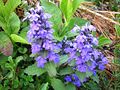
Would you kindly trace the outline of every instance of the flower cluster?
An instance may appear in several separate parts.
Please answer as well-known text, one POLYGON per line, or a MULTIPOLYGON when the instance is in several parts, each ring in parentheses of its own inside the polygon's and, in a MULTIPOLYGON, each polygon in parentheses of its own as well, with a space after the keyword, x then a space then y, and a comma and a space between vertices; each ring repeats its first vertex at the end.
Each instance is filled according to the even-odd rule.
POLYGON ((52 16, 46 13, 45 14, 41 6, 38 6, 34 9, 33 7, 30 11, 30 13, 28 17, 28 18, 30 22, 30 29, 27 34, 28 40, 31 44, 32 50, 32 54, 36 54, 37 55, 36 59, 38 68, 39 67, 42 67, 43 68, 46 62, 47 63, 49 61, 54 61, 54 63, 58 63, 59 61, 59 56, 56 51, 58 51, 56 50, 60 48, 59 47, 56 43, 56 40, 54 40, 52 27, 52 23, 49 21, 47 20, 52 16))
POLYGON ((65 81, 67 82, 71 82, 72 83, 78 87, 82 86, 81 85, 81 83, 78 76, 76 74, 72 74, 70 75, 65 77, 65 81))
MULTIPOLYGON (((72 61, 76 62, 72 65, 73 70, 82 73, 91 72, 92 74, 96 74, 96 70, 104 70, 105 66, 108 62, 107 63, 107 59, 101 52, 94 48, 95 47, 98 45, 98 40, 92 35, 92 31, 95 31, 95 27, 91 25, 87 25, 80 29, 80 27, 76 26, 70 32, 77 33, 76 36, 72 36, 75 38, 66 38, 61 42, 58 43, 54 38, 53 33, 52 27, 52 23, 48 20, 51 16, 49 14, 45 13, 44 12, 41 6, 38 6, 34 9, 33 7, 30 11, 28 18, 30 22, 30 29, 27 34, 28 40, 31 44, 32 50, 32 54, 35 54, 36 56, 37 66, 43 68, 46 63, 52 61, 56 64, 57 63, 58 63, 60 58, 59 54, 62 54, 69 55, 68 64, 69 66, 72 61)), ((84 80, 81 81, 76 74, 66 75, 65 80, 66 82, 70 82, 79 87, 82 83, 86 81, 88 76, 85 77, 84 80)))
MULTIPOLYGON (((94 47, 98 45, 98 41, 97 38, 94 37, 91 33, 91 32, 96 30, 95 29, 92 25, 87 26, 89 25, 84 26, 80 31, 80 28, 74 27, 76 28, 72 30, 73 33, 77 31, 79 31, 79 35, 76 36, 75 39, 71 40, 66 40, 65 43, 65 50, 64 48, 65 53, 69 55, 69 58, 68 63, 71 63, 74 59, 75 63, 73 67, 73 69, 78 71, 82 73, 91 72, 94 74, 95 74, 97 69, 102 70, 104 70, 105 66, 105 64, 109 63, 108 62, 106 57, 104 57, 104 56, 101 52, 94 48, 94 47)), ((68 78, 67 79, 68 75, 66 78, 66 81, 70 82, 72 81, 67 80, 68 78)), ((81 82, 78 79, 79 83, 81 82)))
POLYGON ((107 60, 105 56, 104 58, 104 55, 96 49, 94 47, 98 45, 98 41, 91 33, 92 30, 96 30, 95 29, 92 25, 88 26, 84 26, 80 31, 79 29, 80 34, 79 35, 74 38, 76 39, 70 40, 66 40, 66 46, 64 50, 65 50, 65 52, 69 54, 69 63, 71 60, 75 60, 76 62, 74 69, 75 67, 78 71, 83 72, 91 71, 95 72, 95 71, 97 68, 101 70, 105 70, 104 69, 105 64, 107 64, 107 60))

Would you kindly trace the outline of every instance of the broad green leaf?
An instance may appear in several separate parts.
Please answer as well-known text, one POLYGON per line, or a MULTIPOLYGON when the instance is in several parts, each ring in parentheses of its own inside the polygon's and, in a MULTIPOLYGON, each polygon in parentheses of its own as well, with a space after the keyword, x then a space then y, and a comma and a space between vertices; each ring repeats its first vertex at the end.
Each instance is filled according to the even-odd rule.
POLYGON ((96 75, 94 75, 91 77, 93 80, 94 81, 98 83, 99 83, 99 77, 96 73, 96 75))
POLYGON ((86 73, 77 71, 75 72, 77 76, 78 76, 81 81, 83 81, 86 77, 86 73))
MULTIPOLYGON (((90 82, 87 82, 86 88, 90 88, 87 90, 101 90, 101 89, 100 85, 92 81, 88 81, 90 82)), ((104 83, 106 83, 105 81, 104 83)))
POLYGON ((103 46, 109 44, 113 43, 112 42, 111 40, 103 36, 100 36, 98 40, 99 42, 99 46, 103 46))
POLYGON ((47 83, 42 85, 40 90, 48 90, 48 81, 47 83))
POLYGON ((0 0, 0 16, 4 15, 3 14, 4 9, 3 11, 4 8, 4 5, 3 0, 0 0))
POLYGON ((12 55, 13 51, 13 45, 10 39, 4 32, 0 32, 0 38, 1 36, 0 41, 0 53, 1 51, 4 55, 8 56, 12 55))
POLYGON ((1 67, 2 65, 6 65, 5 64, 8 59, 8 56, 3 56, 5 55, 0 54, 0 63, 1 67))
POLYGON ((27 20, 21 23, 21 28, 23 29, 30 26, 29 25, 29 24, 27 20))
POLYGON ((0 6, 4 6, 3 0, 0 0, 0 6))
POLYGON ((66 86, 66 90, 76 90, 76 86, 70 83, 69 82, 66 86))
POLYGON ((119 25, 115 25, 115 28, 117 37, 120 37, 120 26, 119 25))
POLYGON ((87 77, 89 77, 93 75, 93 72, 87 71, 86 74, 87 77))
POLYGON ((51 85, 54 89, 55 90, 66 90, 64 84, 61 80, 53 78, 52 80, 51 78, 51 85))
POLYGON ((3 17, 1 15, 0 17, 0 27, 2 27, 2 29, 5 25, 5 21, 3 17))
POLYGON ((4 21, 6 21, 4 25, 4 27, 1 27, 4 29, 5 33, 9 34, 7 35, 14 34, 18 34, 18 32, 20 28, 20 21, 18 16, 17 16, 14 12, 10 14, 9 17, 10 18, 6 18, 8 19, 4 21))
POLYGON ((62 55, 61 54, 60 59, 59 65, 63 64, 68 61, 68 57, 69 59, 68 55, 62 55))
POLYGON ((11 34, 18 34, 18 32, 20 28, 20 20, 18 16, 13 12, 10 17, 8 22, 10 25, 11 34))
POLYGON ((6 16, 5 15, 6 20, 10 14, 14 11, 19 4, 21 4, 21 0, 7 0, 6 4, 5 5, 5 11, 4 12, 6 16))
POLYGON ((80 34, 76 32, 73 32, 69 31, 66 36, 67 36, 67 38, 75 37, 76 36, 80 34))
POLYGON ((72 4, 72 0, 68 0, 67 7, 67 15, 66 18, 68 23, 71 19, 73 14, 72 10, 73 10, 72 4))
POLYGON ((88 21, 77 17, 75 17, 71 19, 68 25, 64 28, 63 29, 61 34, 68 34, 70 30, 71 31, 75 26, 76 25, 77 25, 81 27, 82 26, 86 24, 87 22, 88 21))
POLYGON ((54 25, 54 29, 57 30, 58 30, 59 26, 62 22, 62 15, 61 11, 56 5, 52 3, 47 1, 48 0, 39 0, 41 1, 41 5, 44 7, 45 11, 46 12, 52 15, 51 19, 49 20, 52 21, 53 25, 54 25))
POLYGON ((64 69, 60 70, 59 74, 62 75, 71 74, 73 71, 74 70, 70 67, 65 67, 67 68, 62 68, 64 69))
POLYGON ((81 26, 80 27, 85 25, 88 21, 77 17, 75 17, 71 19, 67 27, 66 26, 66 31, 69 31, 74 28, 75 25, 81 26))
POLYGON ((65 16, 65 19, 68 23, 71 18, 73 14, 72 10, 73 10, 72 4, 72 0, 62 0, 60 6, 60 7, 62 11, 64 16, 65 16))
POLYGON ((36 64, 34 64, 32 65, 27 67, 24 71, 26 74, 31 75, 35 75, 39 76, 46 72, 46 70, 42 68, 38 68, 36 64))
POLYGON ((70 66, 75 66, 76 62, 76 60, 73 60, 69 63, 67 64, 70 66))
POLYGON ((15 34, 11 34, 11 36, 10 36, 13 41, 16 42, 22 43, 25 44, 29 44, 28 41, 27 41, 21 37, 15 34))
POLYGON ((20 36, 26 40, 27 40, 27 33, 29 29, 29 27, 26 27, 22 29, 19 35, 20 36))
POLYGON ((75 12, 80 5, 80 3, 84 2, 86 0, 73 0, 72 7, 73 5, 73 14, 75 12))
POLYGON ((74 26, 72 25, 76 25, 80 26, 80 27, 85 25, 88 21, 84 19, 77 17, 75 17, 71 19, 70 24, 70 25, 74 26))
POLYGON ((59 36, 56 34, 54 34, 54 37, 56 40, 61 42, 63 40, 64 36, 59 36))
POLYGON ((45 68, 48 73, 50 77, 52 77, 56 76, 57 72, 55 64, 52 62, 47 63, 45 64, 45 68))

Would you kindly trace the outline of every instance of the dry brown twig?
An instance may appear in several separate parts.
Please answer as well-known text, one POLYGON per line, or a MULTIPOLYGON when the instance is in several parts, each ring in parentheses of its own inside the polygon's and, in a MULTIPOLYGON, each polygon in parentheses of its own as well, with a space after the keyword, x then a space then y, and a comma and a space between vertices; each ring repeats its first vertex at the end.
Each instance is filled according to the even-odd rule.
POLYGON ((88 12, 94 14, 94 15, 102 18, 108 21, 114 23, 112 24, 116 24, 120 26, 120 23, 117 22, 109 18, 104 16, 104 15, 98 13, 89 9, 84 6, 81 5, 79 8, 80 9, 88 12))
POLYGON ((100 13, 104 13, 115 14, 120 14, 120 12, 116 12, 110 11, 100 11, 96 10, 94 11, 100 13))

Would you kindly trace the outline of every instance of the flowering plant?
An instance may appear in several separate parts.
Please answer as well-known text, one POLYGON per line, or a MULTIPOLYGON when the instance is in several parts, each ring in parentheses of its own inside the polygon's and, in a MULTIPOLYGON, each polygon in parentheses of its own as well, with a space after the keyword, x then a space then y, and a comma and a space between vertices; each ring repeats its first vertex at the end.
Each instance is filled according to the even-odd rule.
POLYGON ((73 8, 70 8, 71 4, 78 1, 76 0, 72 0, 74 1, 66 0, 69 2, 65 2, 64 0, 61 1, 60 9, 55 6, 55 5, 49 2, 41 0, 43 7, 38 5, 37 6, 36 8, 32 8, 27 18, 30 22, 30 29, 27 34, 28 40, 30 44, 31 42, 31 48, 32 54, 36 61, 35 65, 29 66, 31 67, 26 68, 25 72, 30 75, 31 73, 27 71, 33 68, 33 67, 37 69, 37 71, 34 75, 43 76, 48 78, 48 80, 49 81, 45 82, 48 86, 48 82, 50 82, 50 85, 56 90, 65 90, 71 88, 69 87, 75 88, 75 86, 79 87, 83 85, 85 81, 86 82, 89 81, 90 76, 91 77, 96 77, 97 75, 97 71, 106 69, 105 68, 105 63, 106 65, 108 63, 107 58, 95 47, 97 47, 99 42, 98 42, 97 38, 92 35, 92 32, 95 32, 95 27, 89 24, 84 25, 86 26, 80 27, 81 23, 76 22, 77 19, 72 17, 73 13, 77 9, 74 5, 73 8), (54 14, 53 16, 47 13, 45 13, 45 11, 49 12, 47 6, 50 5, 56 7, 60 12, 58 12, 62 15, 60 10, 61 9, 63 13, 64 21, 62 21, 62 17, 61 17, 54 19, 54 14), (62 7, 66 4, 68 6, 66 10, 62 7), (70 11, 67 11, 69 7, 70 11), (59 21, 56 20, 60 19, 59 20, 59 21), (65 84, 62 83, 64 82, 65 84))

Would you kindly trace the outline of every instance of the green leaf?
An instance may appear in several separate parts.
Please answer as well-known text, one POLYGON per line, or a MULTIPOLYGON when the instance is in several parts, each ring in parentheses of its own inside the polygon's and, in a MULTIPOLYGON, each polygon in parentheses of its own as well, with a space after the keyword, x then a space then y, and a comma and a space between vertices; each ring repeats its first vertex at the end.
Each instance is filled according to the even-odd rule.
POLYGON ((89 77, 93 75, 93 72, 87 71, 86 74, 87 77, 89 77))
POLYGON ((23 60, 23 56, 18 56, 15 61, 16 65, 22 60, 23 60))
POLYGON ((45 68, 48 73, 50 77, 52 77, 56 76, 57 73, 55 64, 52 62, 47 63, 45 64, 45 68))
POLYGON ((115 47, 114 51, 114 55, 116 59, 119 58, 120 60, 120 47, 115 47))
POLYGON ((88 21, 80 18, 75 17, 71 19, 68 25, 64 28, 63 27, 62 34, 67 34, 68 37, 69 35, 68 36, 69 32, 70 31, 75 27, 75 25, 81 26, 80 27, 86 24, 87 22, 88 21))
POLYGON ((64 36, 61 36, 61 37, 57 35, 54 35, 54 37, 56 40, 61 42, 63 40, 64 36))
POLYGON ((0 27, 3 27, 1 28, 5 27, 5 21, 3 17, 1 15, 0 17, 0 27))
POLYGON ((18 50, 19 53, 24 54, 28 51, 27 48, 23 47, 25 48, 22 47, 19 47, 18 50))
POLYGON ((13 45, 11 41, 7 35, 3 32, 0 32, 0 38, 1 36, 0 41, 0 53, 1 51, 4 55, 8 56, 12 55, 13 51, 13 45))
POLYGON ((4 8, 4 5, 3 0, 0 0, 0 16, 4 15, 3 14, 4 9, 3 11, 4 8))
POLYGON ((20 21, 18 16, 13 12, 14 13, 11 13, 7 19, 8 20, 5 20, 4 26, 2 28, 4 29, 5 33, 9 34, 7 35, 13 34, 17 34, 20 28, 20 21))
POLYGON ((53 78, 52 80, 51 78, 51 84, 54 89, 55 90, 66 90, 64 84, 61 80, 53 78))
POLYGON ((116 44, 115 46, 116 48, 120 48, 120 44, 116 44))
POLYGON ((5 55, 0 54, 0 63, 1 67, 2 65, 6 65, 5 64, 8 59, 8 56, 3 56, 5 55))
POLYGON ((27 33, 29 29, 29 27, 26 27, 22 29, 19 35, 20 36, 26 40, 27 40, 27 33))
POLYGON ((48 90, 48 81, 47 83, 42 85, 40 90, 48 90))
POLYGON ((6 4, 5 5, 5 11, 4 11, 6 19, 8 18, 10 14, 14 11, 19 4, 21 4, 21 0, 7 0, 6 4))
POLYGON ((42 68, 38 68, 36 64, 34 64, 32 65, 27 67, 24 71, 26 74, 31 75, 35 75, 39 76, 46 72, 46 70, 42 68))
POLYGON ((96 73, 96 75, 94 75, 90 78, 94 79, 92 80, 98 83, 99 85, 99 77, 96 73))
POLYGON ((72 1, 73 0, 62 0, 60 6, 61 9, 65 17, 65 19, 68 23, 69 22, 73 14, 72 10, 73 12, 72 1))
POLYGON ((75 17, 71 19, 67 27, 66 26, 66 31, 69 31, 74 28, 75 25, 81 26, 80 27, 85 25, 88 21, 77 17, 75 17))
POLYGON ((107 44, 111 44, 113 42, 111 40, 103 36, 100 36, 98 40, 99 42, 99 46, 103 46, 107 44))
POLYGON ((75 17, 71 19, 70 24, 70 25, 74 26, 72 25, 76 25, 80 26, 80 27, 85 25, 88 21, 84 19, 77 17, 75 17))
POLYGON ((1 83, 0 86, 0 90, 3 90, 3 87, 1 83))
POLYGON ((9 79, 12 79, 14 76, 13 70, 12 72, 10 72, 5 76, 9 79))
POLYGON ((19 81, 17 77, 14 81, 13 79, 13 86, 14 88, 18 88, 20 82, 19 81))
POLYGON ((83 81, 86 77, 86 73, 81 72, 77 71, 75 72, 77 76, 78 76, 81 81, 83 81))
POLYGON ((115 28, 117 37, 120 37, 120 26, 119 25, 115 25, 115 28))
POLYGON ((25 44, 29 44, 28 41, 27 41, 21 37, 15 34, 11 34, 11 36, 10 36, 13 41, 16 42, 22 43, 25 44))
POLYGON ((52 21, 53 25, 54 25, 54 29, 57 30, 58 30, 59 25, 62 23, 62 15, 61 11, 56 5, 52 3, 47 1, 48 0, 39 0, 41 1, 41 5, 44 7, 45 11, 46 12, 52 15, 51 19, 49 20, 52 21))
POLYGON ((4 6, 3 0, 0 0, 0 6, 4 6))
POLYGON ((20 28, 20 21, 18 16, 13 12, 10 16, 9 20, 8 21, 8 22, 10 25, 11 34, 18 34, 18 32, 20 28))
POLYGON ((7 69, 12 71, 13 69, 12 65, 8 63, 5 64, 5 68, 7 68, 7 69))
POLYGON ((68 83, 66 87, 66 90, 76 90, 76 86, 70 83, 68 83))
POLYGON ((67 67, 65 68, 61 70, 60 70, 59 74, 62 75, 70 74, 74 71, 73 70, 71 67, 67 67))
POLYGON ((73 14, 75 12, 80 5, 80 3, 84 2, 86 0, 73 0, 72 7, 73 5, 73 14))
POLYGON ((70 66, 75 66, 76 62, 76 60, 73 60, 69 63, 67 64, 70 66))
POLYGON ((61 55, 60 58, 59 66, 60 65, 68 61, 68 57, 69 59, 68 55, 61 55))
POLYGON ((76 32, 73 32, 69 31, 66 36, 67 36, 67 38, 75 37, 76 36, 80 34, 76 32))

